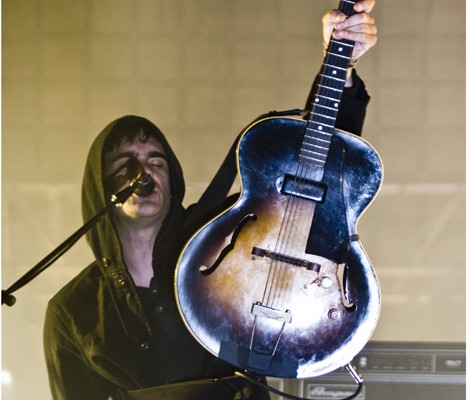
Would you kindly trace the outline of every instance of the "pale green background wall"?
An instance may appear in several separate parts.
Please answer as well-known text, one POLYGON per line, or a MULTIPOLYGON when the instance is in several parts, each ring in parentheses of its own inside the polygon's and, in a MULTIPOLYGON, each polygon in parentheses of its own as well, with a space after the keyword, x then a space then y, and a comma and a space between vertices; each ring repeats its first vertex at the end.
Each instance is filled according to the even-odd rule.
MULTIPOLYGON (((258 114, 274 109, 302 107, 311 82, 322 61, 321 16, 326 9, 336 7, 338 1, 322 0, 4 0, 2 5, 3 59, 2 82, 2 289, 7 287, 80 226, 80 183, 87 150, 94 136, 112 119, 130 113, 145 115, 157 123, 168 135, 183 163, 188 184, 187 202, 195 200, 214 173, 238 131, 258 114)), ((379 276, 383 295, 382 316, 373 338, 378 340, 465 341, 465 3, 461 0, 379 0, 374 11, 379 27, 379 42, 358 67, 372 96, 364 135, 380 152, 385 165, 385 185, 359 225, 362 241, 379 276)), ((4 399, 48 399, 48 391, 42 351, 42 325, 46 300, 93 259, 83 240, 49 270, 17 294, 18 302, 13 308, 2 307, 2 368, 12 374, 13 385, 3 385, 4 399)))

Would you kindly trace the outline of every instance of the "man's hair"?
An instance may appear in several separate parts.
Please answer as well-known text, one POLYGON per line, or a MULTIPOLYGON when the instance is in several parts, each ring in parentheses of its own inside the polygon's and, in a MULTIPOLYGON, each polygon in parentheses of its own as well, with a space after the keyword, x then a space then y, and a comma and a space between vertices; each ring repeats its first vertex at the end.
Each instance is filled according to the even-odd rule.
POLYGON ((161 143, 162 132, 151 122, 144 118, 136 116, 126 116, 117 120, 111 129, 110 133, 105 140, 104 147, 104 154, 112 151, 119 147, 123 143, 130 143, 136 140, 145 143, 152 138, 161 143))
MULTIPOLYGON (((146 144, 149 140, 154 139, 164 147, 165 142, 164 137, 160 130, 151 122, 144 118, 136 116, 125 116, 115 121, 112 127, 104 142, 102 157, 102 169, 104 172, 105 155, 110 153, 117 149, 124 143, 132 143, 136 141, 146 144)), ((108 176, 103 177, 104 191, 108 194, 113 195, 118 188, 120 188, 125 181, 133 177, 137 172, 136 168, 141 165, 137 160, 135 165, 132 159, 128 159, 119 169, 108 176)))

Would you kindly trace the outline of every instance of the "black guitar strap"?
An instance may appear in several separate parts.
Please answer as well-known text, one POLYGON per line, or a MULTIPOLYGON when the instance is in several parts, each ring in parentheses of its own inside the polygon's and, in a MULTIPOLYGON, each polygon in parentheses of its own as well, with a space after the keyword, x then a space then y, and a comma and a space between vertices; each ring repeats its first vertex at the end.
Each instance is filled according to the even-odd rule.
MULTIPOLYGON (((189 215, 184 224, 184 228, 205 216, 211 211, 223 205, 226 201, 234 183, 237 175, 236 158, 236 148, 241 137, 241 133, 235 140, 220 167, 211 182, 202 195, 197 203, 189 208, 189 215)), ((296 109, 284 111, 272 111, 262 115, 253 121, 254 122, 263 118, 269 117, 293 115, 299 115, 304 110, 296 109)), ((233 195, 231 202, 225 203, 229 206, 238 196, 233 195)))
POLYGON ((187 219, 184 223, 184 227, 189 226, 225 201, 233 185, 237 174, 236 167, 236 149, 240 136, 236 138, 228 153, 213 179, 200 198, 197 203, 189 207, 189 215, 187 219))

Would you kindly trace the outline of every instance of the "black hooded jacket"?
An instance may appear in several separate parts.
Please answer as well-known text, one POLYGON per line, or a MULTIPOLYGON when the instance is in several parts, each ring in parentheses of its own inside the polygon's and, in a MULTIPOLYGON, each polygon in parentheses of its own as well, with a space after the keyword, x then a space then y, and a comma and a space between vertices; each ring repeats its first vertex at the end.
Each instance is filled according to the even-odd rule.
MULTIPOLYGON (((229 181, 235 174, 233 160, 226 161, 227 168, 218 174, 217 181, 222 183, 212 185, 199 204, 186 210, 182 205, 185 188, 181 166, 164 136, 158 131, 158 138, 165 150, 169 163, 172 197, 172 207, 155 242, 153 264, 158 280, 153 280, 150 288, 137 288, 128 272, 115 226, 110 215, 104 216, 86 236, 96 259, 53 297, 48 304, 44 330, 45 353, 52 395, 54 399, 78 400, 105 400, 117 390, 131 390, 231 373, 234 368, 210 355, 189 333, 178 314, 173 287, 173 277, 177 256, 184 243, 196 227, 193 223, 187 224, 190 214, 206 210, 225 201, 230 185, 229 181)), ((85 169, 82 191, 83 220, 87 221, 105 206, 107 201, 102 178, 103 148, 105 140, 114 127, 123 120, 119 119, 108 125, 97 137, 91 147, 85 169)), ((344 91, 336 127, 360 134, 369 98, 361 81, 354 73, 354 87, 344 91)))

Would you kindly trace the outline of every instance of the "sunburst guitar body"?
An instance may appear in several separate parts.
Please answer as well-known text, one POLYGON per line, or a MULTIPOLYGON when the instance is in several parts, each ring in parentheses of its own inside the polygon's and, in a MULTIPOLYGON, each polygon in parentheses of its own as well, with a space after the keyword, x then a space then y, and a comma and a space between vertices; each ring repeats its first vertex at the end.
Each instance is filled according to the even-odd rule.
MULTIPOLYGON (((331 40, 321 73, 313 107, 306 116, 271 116, 256 121, 243 131, 237 146, 237 162, 241 183, 241 192, 237 202, 201 228, 189 241, 180 256, 175 274, 175 289, 179 311, 190 332, 212 354, 241 369, 265 376, 300 378, 322 375, 349 363, 369 340, 377 324, 380 311, 380 289, 375 272, 364 250, 356 230, 358 220, 378 192, 382 181, 383 170, 381 160, 371 145, 359 137, 334 128, 347 68, 353 49, 353 42, 331 40)), ((341 1, 341 9, 351 7, 356 1, 341 1)))

